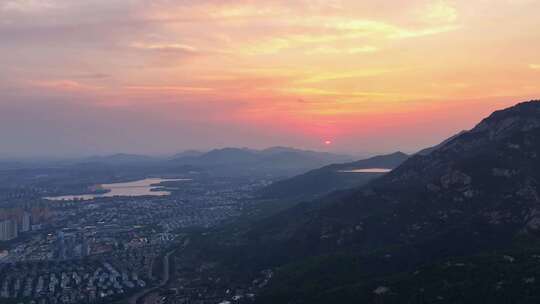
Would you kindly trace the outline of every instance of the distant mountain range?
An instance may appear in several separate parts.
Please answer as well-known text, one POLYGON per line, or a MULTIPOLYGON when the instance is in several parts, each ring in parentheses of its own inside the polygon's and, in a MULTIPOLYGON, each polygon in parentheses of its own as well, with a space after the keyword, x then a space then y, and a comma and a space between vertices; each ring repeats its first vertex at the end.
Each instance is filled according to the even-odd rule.
POLYGON ((269 285, 257 299, 257 303, 534 303, 540 302, 540 269, 537 264, 540 252, 540 101, 530 101, 494 113, 469 131, 459 134, 427 152, 415 154, 389 173, 361 187, 348 191, 336 192, 316 200, 299 204, 282 212, 251 224, 246 228, 228 228, 205 238, 203 244, 212 244, 212 250, 198 252, 205 263, 219 263, 228 267, 228 271, 253 272, 271 268, 275 273, 269 285))
POLYGON ((405 161, 410 156, 401 152, 397 152, 392 154, 377 156, 363 160, 339 164, 333 164, 287 179, 279 181, 261 190, 260 193, 264 198, 292 198, 296 197, 311 198, 329 193, 333 191, 356 187, 363 185, 374 179, 383 175, 385 173, 370 172, 372 173, 360 173, 346 172, 351 170, 377 168, 393 169, 405 161))
MULTIPOLYGON (((25 167, 50 167, 89 171, 87 170, 109 172, 106 174, 134 174, 142 176, 147 175, 166 175, 183 174, 187 172, 197 172, 225 176, 254 176, 274 178, 281 177, 288 177, 306 172, 306 171, 333 163, 353 160, 351 156, 322 152, 309 151, 284 147, 274 147, 263 150, 257 150, 245 148, 229 148, 217 149, 206 152, 194 150, 188 150, 168 157, 164 156, 152 156, 122 153, 82 158, 28 163, 25 167)), ((16 162, 0 161, 0 169, 22 167, 26 162, 16 162)))
POLYGON ((94 156, 83 159, 77 161, 80 163, 102 163, 114 165, 127 164, 141 164, 149 162, 156 162, 160 160, 154 157, 143 155, 131 154, 119 153, 117 154, 108 155, 102 156, 94 156))
POLYGON ((169 159, 178 159, 192 157, 196 157, 201 155, 205 153, 204 152, 196 150, 188 150, 181 152, 174 155, 169 159))
POLYGON ((292 175, 304 172, 311 169, 338 162, 348 161, 352 159, 350 156, 321 152, 309 151, 283 147, 275 147, 263 150, 256 150, 244 148, 229 148, 217 149, 204 153, 190 153, 190 155, 181 154, 177 157, 169 161, 176 164, 190 165, 203 168, 207 170, 218 171, 228 174, 257 174, 292 175))

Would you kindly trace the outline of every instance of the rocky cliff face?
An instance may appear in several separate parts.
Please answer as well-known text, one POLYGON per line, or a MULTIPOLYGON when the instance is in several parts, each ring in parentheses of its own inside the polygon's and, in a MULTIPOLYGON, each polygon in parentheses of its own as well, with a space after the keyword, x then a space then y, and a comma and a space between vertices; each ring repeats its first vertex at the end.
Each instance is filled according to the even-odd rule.
MULTIPOLYGON (((464 132, 437 148, 428 155, 417 155, 411 159, 379 183, 389 187, 399 187, 400 185, 418 187, 440 175, 448 174, 452 167, 466 159, 471 159, 480 155, 489 155, 494 158, 497 149, 501 153, 514 154, 515 151, 501 150, 503 145, 518 151, 524 147, 525 143, 530 149, 533 139, 531 138, 521 144, 512 142, 518 140, 519 135, 531 134, 540 127, 540 101, 531 101, 519 104, 514 107, 494 113, 468 132, 464 132)), ((521 155, 525 157, 534 156, 532 151, 530 155, 521 155)))
MULTIPOLYGON (((389 174, 370 186, 371 196, 377 197, 378 204, 392 211, 395 220, 381 219, 393 223, 379 229, 395 230, 389 227, 397 224, 403 232, 398 241, 411 241, 448 232, 461 226, 484 225, 490 231, 495 232, 504 225, 503 230, 510 235, 523 232, 530 232, 538 229, 540 204, 538 189, 540 178, 540 160, 537 155, 540 150, 540 101, 530 101, 493 114, 470 131, 462 134, 425 156, 417 155, 389 174)), ((352 198, 347 200, 349 205, 355 203, 362 205, 365 198, 364 190, 352 198)), ((386 211, 383 216, 390 216, 386 211)))

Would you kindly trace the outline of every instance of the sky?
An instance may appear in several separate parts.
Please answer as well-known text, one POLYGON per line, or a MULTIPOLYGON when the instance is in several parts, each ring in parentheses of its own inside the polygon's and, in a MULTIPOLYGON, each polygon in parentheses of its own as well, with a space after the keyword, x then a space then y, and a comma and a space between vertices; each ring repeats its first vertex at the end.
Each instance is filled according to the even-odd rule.
POLYGON ((493 111, 527 100, 540 98, 540 1, 528 0, 256 0, 0 0, 0 156, 58 156, 118 153, 165 154, 190 149, 207 149, 230 146, 260 148, 278 145, 341 152, 368 154, 400 150, 410 152, 435 144, 464 129, 468 129, 493 111))

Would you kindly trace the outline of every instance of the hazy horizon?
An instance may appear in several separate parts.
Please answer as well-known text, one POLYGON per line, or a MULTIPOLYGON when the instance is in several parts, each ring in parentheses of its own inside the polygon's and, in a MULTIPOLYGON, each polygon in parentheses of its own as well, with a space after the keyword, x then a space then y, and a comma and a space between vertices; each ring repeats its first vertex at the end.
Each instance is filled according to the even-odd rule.
MULTIPOLYGON (((141 153, 121 151, 115 151, 90 154, 91 153, 57 154, 32 154, 14 155, 0 154, 0 161, 32 161, 65 160, 73 160, 96 157, 106 157, 118 155, 123 155, 140 156, 158 158, 170 158, 183 153, 193 151, 205 153, 215 150, 228 149, 228 148, 237 149, 246 149, 258 151, 279 147, 280 148, 289 148, 304 151, 308 151, 324 153, 329 153, 338 155, 349 156, 355 158, 364 158, 380 155, 401 152, 408 154, 414 154, 422 149, 411 151, 403 151, 398 148, 394 150, 384 151, 335 151, 328 149, 321 148, 319 149, 314 149, 299 147, 278 145, 278 146, 244 147, 246 146, 222 146, 197 149, 191 148, 168 152, 158 153, 141 153)), ((422 148, 428 148, 430 145, 422 148)))

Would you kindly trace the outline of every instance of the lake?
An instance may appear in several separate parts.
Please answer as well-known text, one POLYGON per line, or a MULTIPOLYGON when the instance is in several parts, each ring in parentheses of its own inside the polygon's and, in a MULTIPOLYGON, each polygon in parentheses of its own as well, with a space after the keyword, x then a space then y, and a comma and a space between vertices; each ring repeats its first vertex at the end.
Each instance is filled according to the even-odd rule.
POLYGON ((392 171, 392 169, 382 168, 369 168, 365 169, 360 169, 344 170, 338 172, 345 173, 387 173, 392 171))
POLYGON ((57 201, 68 200, 89 200, 97 198, 109 197, 124 196, 132 197, 141 196, 166 196, 172 194, 168 191, 159 189, 163 188, 157 184, 170 181, 189 181, 189 179, 173 179, 151 178, 130 182, 105 184, 98 185, 103 189, 109 191, 106 193, 58 196, 54 197, 45 197, 45 199, 57 201))

